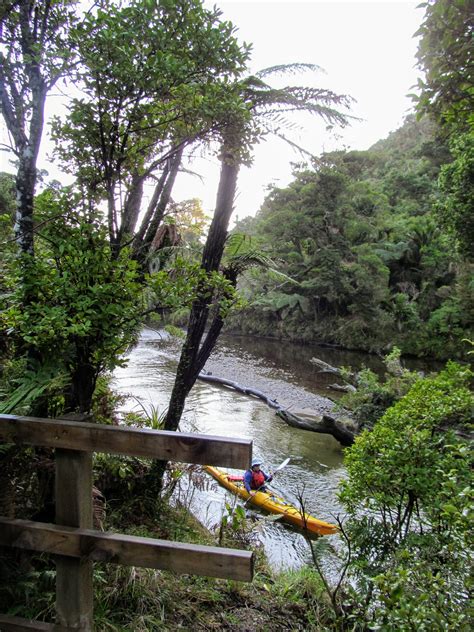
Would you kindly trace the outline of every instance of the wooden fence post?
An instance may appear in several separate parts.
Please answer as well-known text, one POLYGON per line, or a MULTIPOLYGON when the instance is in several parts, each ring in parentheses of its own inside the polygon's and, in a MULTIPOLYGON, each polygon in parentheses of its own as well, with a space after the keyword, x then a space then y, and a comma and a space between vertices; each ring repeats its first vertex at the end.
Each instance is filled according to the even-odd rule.
POLYGON ((252 441, 203 435, 124 428, 84 422, 82 416, 56 420, 0 414, 0 439, 18 445, 46 446, 55 448, 56 472, 55 488, 56 504, 56 525, 0 518, 0 541, 8 546, 49 552, 56 556, 56 624, 48 624, 0 614, 0 632, 36 630, 56 632, 93 632, 93 601, 92 568, 93 560, 164 569, 180 573, 191 573, 250 582, 253 576, 254 556, 251 552, 160 541, 152 538, 142 538, 97 532, 92 529, 92 452, 102 452, 239 468, 248 467, 252 454, 252 441))
MULTIPOLYGON (((56 449, 56 524, 66 526, 92 529, 92 454, 68 449, 56 449)), ((76 559, 64 556, 56 556, 56 598, 57 624, 62 628, 84 632, 91 632, 93 628, 93 607, 92 562, 84 558, 76 559)))

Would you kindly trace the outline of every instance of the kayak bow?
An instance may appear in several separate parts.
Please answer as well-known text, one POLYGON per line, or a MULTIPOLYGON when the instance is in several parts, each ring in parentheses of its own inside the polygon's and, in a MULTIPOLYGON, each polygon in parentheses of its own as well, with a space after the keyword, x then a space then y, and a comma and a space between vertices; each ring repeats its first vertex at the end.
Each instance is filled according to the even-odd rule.
POLYGON ((287 502, 282 498, 276 495, 272 492, 264 491, 257 491, 253 496, 248 493, 244 486, 242 476, 231 475, 212 466, 204 466, 204 470, 212 476, 224 487, 236 495, 258 507, 273 514, 277 514, 281 515, 281 519, 291 524, 307 530, 313 534, 322 535, 328 535, 336 533, 338 530, 337 526, 317 519, 308 514, 303 514, 295 507, 287 502))

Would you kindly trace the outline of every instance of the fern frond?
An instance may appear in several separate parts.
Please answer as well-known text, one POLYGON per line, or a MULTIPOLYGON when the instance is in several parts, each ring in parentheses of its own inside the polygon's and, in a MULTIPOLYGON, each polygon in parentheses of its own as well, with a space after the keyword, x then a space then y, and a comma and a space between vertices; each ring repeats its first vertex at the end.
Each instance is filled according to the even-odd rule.
POLYGON ((60 390, 66 385, 66 375, 58 372, 57 367, 47 366, 41 366, 36 370, 25 371, 16 389, 8 396, 4 402, 0 403, 0 414, 11 414, 21 409, 20 412, 27 411, 30 405, 37 399, 43 395, 48 391, 55 390, 60 390))
POLYGON ((335 106, 349 107, 353 99, 345 95, 338 95, 329 90, 297 86, 289 86, 278 89, 267 86, 263 89, 257 90, 251 89, 247 90, 246 97, 251 104, 250 106, 256 116, 263 119, 268 115, 275 116, 279 113, 283 113, 299 111, 305 111, 323 118, 326 122, 343 126, 347 125, 351 121, 358 121, 357 117, 352 117, 337 110, 335 106))
POLYGON ((260 70, 256 74, 257 77, 262 78, 271 75, 287 75, 289 74, 294 75, 303 72, 318 72, 325 73, 325 70, 316 64, 298 62, 289 64, 277 65, 260 70))
POLYGON ((313 158, 313 154, 309 151, 299 145, 282 134, 275 130, 273 133, 279 138, 285 142, 293 148, 303 156, 301 157, 308 157, 313 158))
POLYGON ((297 286, 301 286, 302 285, 299 281, 292 277, 291 277, 275 268, 271 267, 268 271, 270 277, 274 276, 287 282, 297 286))
POLYGON ((226 256, 231 257, 237 255, 242 248, 247 247, 251 248, 252 241, 252 237, 243 233, 232 233, 227 237, 226 242, 226 256))
POLYGON ((229 277, 234 278, 253 267, 260 267, 267 268, 274 263, 272 261, 266 254, 254 250, 233 256, 228 259, 224 268, 224 274, 229 277))

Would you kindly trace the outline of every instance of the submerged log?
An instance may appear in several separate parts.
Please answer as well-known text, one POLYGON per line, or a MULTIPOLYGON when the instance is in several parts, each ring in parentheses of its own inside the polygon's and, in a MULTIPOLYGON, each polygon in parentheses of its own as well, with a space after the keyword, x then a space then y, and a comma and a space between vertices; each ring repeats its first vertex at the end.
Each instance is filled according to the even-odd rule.
POLYGON ((331 365, 316 357, 313 357, 309 360, 311 364, 316 366, 319 370, 318 372, 322 372, 334 374, 339 375, 341 370, 331 365))
POLYGON ((322 415, 317 419, 304 419, 295 415, 284 409, 279 409, 276 414, 290 426, 322 434, 328 434, 334 437, 342 446, 346 447, 352 445, 355 439, 355 433, 345 423, 327 415, 322 415))
POLYGON ((333 436, 343 446, 350 446, 354 442, 356 434, 352 429, 343 422, 327 415, 322 415, 317 419, 305 419, 290 412, 285 408, 275 399, 271 399, 262 392, 256 389, 243 386, 234 381, 215 376, 209 373, 201 372, 198 377, 200 380, 225 386, 233 389, 241 393, 255 397, 263 401, 270 407, 276 410, 276 414, 290 426, 305 430, 333 436))

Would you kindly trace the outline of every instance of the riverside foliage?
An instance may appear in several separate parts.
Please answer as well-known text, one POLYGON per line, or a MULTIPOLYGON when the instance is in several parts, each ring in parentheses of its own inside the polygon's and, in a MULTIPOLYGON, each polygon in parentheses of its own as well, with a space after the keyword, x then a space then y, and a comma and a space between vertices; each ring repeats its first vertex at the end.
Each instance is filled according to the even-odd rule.
POLYGON ((351 543, 352 555, 348 568, 357 588, 357 603, 366 605, 358 611, 359 624, 364 618, 370 629, 399 630, 469 630, 472 613, 472 536, 470 532, 473 517, 472 448, 465 437, 472 424, 473 397, 470 388, 471 370, 451 361, 437 376, 417 379, 406 395, 389 408, 370 431, 365 430, 346 454, 347 480, 343 482, 340 496, 348 512, 346 527, 351 543))

